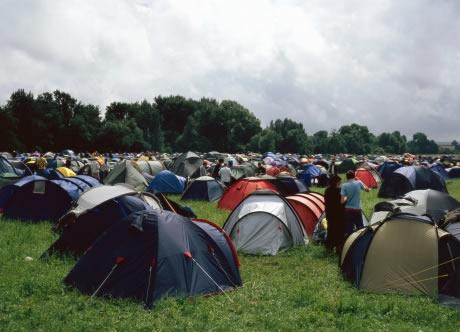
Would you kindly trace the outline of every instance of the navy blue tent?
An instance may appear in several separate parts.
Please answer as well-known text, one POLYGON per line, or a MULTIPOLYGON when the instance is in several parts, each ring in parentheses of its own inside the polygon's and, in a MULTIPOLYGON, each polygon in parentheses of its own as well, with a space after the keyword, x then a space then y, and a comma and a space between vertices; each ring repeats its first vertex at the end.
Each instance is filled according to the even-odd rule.
POLYGON ((83 254, 96 240, 101 234, 117 222, 134 212, 145 210, 161 209, 160 203, 156 197, 150 194, 139 194, 135 191, 128 188, 122 188, 119 186, 107 186, 97 188, 98 193, 94 193, 90 191, 82 195, 81 201, 94 203, 88 206, 87 204, 82 210, 79 204, 59 220, 56 229, 61 232, 60 238, 48 249, 47 253, 63 253, 77 255, 83 254), (97 197, 98 201, 94 202, 92 198, 87 196, 97 197), (100 200, 101 195, 105 198, 100 200))
POLYGON ((394 161, 386 161, 378 167, 378 170, 381 178, 384 180, 388 177, 396 170, 401 167, 402 167, 402 165, 394 161))
POLYGON ((396 198, 414 190, 427 189, 432 189, 447 193, 447 189, 444 180, 437 174, 428 167, 420 166, 405 166, 397 169, 388 177, 384 180, 379 190, 378 197, 385 197, 396 198))
POLYGON ((449 175, 450 178, 459 178, 460 176, 460 168, 459 166, 455 166, 453 167, 448 169, 447 171, 449 175))
POLYGON ((271 182, 275 185, 279 193, 283 196, 290 196, 299 193, 304 193, 309 191, 309 190, 305 185, 305 184, 298 179, 294 177, 288 176, 279 176, 274 179, 268 180, 271 182))
POLYGON ((197 200, 210 201, 210 202, 218 200, 223 194, 224 190, 224 186, 215 179, 211 177, 207 176, 203 176, 198 178, 191 182, 183 194, 181 199, 197 200))
POLYGON ((167 170, 163 170, 156 175, 150 183, 147 189, 148 192, 159 193, 175 193, 180 194, 184 191, 186 182, 185 178, 177 175, 167 170))
POLYGON ((80 177, 71 178, 67 178, 59 180, 49 180, 40 176, 35 175, 25 177, 13 184, 6 186, 0 190, 0 210, 5 218, 33 221, 42 221, 46 220, 56 222, 71 206, 73 201, 77 200, 80 195, 85 191, 99 184, 80 177))
POLYGON ((445 181, 449 179, 450 178, 448 173, 444 167, 440 164, 436 163, 432 165, 431 165, 430 169, 434 171, 436 173, 445 181))
POLYGON ((81 258, 64 280, 65 284, 76 288, 83 293, 94 296, 135 299, 144 303, 147 307, 151 307, 155 301, 172 296, 189 296, 205 294, 223 293, 242 284, 238 268, 238 262, 233 245, 219 227, 211 224, 204 225, 170 212, 154 210, 136 212, 115 224, 101 236, 81 258), (211 231, 208 226, 214 226, 211 231))

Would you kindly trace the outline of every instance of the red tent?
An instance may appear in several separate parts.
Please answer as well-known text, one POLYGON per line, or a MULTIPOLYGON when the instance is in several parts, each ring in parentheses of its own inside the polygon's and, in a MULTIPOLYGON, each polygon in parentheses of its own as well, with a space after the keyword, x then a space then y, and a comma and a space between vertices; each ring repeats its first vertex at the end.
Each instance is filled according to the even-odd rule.
POLYGON ((255 191, 264 189, 267 190, 271 190, 278 193, 278 191, 275 185, 268 181, 260 178, 250 177, 252 178, 244 178, 239 180, 228 187, 219 201, 218 208, 232 210, 244 199, 250 194, 255 191))
POLYGON ((324 204, 322 204, 322 209, 318 204, 319 199, 313 194, 317 193, 309 193, 307 194, 301 194, 290 196, 286 198, 294 209, 300 218, 307 234, 310 238, 313 234, 314 230, 317 223, 324 211, 324 204))
POLYGON ((379 177, 377 173, 369 169, 362 168, 358 168, 355 173, 355 177, 364 183, 367 187, 372 188, 377 188, 379 183, 381 182, 379 177))

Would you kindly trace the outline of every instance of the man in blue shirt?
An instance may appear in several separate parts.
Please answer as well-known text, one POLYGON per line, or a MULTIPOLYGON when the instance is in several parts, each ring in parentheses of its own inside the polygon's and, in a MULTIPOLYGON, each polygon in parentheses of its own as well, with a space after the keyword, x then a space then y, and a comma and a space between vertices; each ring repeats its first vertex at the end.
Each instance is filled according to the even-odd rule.
POLYGON ((345 220, 345 235, 347 236, 357 229, 363 228, 362 212, 361 207, 361 199, 360 195, 362 190, 369 191, 369 188, 363 184, 360 180, 355 179, 355 173, 352 171, 347 171, 346 176, 348 181, 342 185, 341 192, 341 201, 343 205, 345 202, 345 212, 344 216, 345 220))

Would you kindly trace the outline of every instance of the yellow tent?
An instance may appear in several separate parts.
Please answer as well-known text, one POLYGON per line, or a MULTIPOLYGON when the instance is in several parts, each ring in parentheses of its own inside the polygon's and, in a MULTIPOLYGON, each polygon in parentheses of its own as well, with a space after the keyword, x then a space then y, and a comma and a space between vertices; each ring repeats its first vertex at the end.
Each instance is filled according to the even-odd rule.
POLYGON ((67 177, 76 176, 76 173, 70 169, 66 167, 59 167, 55 169, 63 175, 63 176, 67 177))

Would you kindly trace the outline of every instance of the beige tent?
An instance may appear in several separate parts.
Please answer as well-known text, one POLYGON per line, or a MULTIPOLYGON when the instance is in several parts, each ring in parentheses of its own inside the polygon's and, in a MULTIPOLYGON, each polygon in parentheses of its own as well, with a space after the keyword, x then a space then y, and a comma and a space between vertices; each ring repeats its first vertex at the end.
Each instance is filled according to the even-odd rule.
POLYGON ((395 215, 381 222, 353 233, 347 240, 344 246, 341 258, 341 267, 345 277, 354 283, 358 288, 377 293, 399 293, 412 295, 421 294, 435 297, 441 294, 460 297, 460 242, 449 233, 442 230, 432 223, 429 218, 404 215, 395 215))

